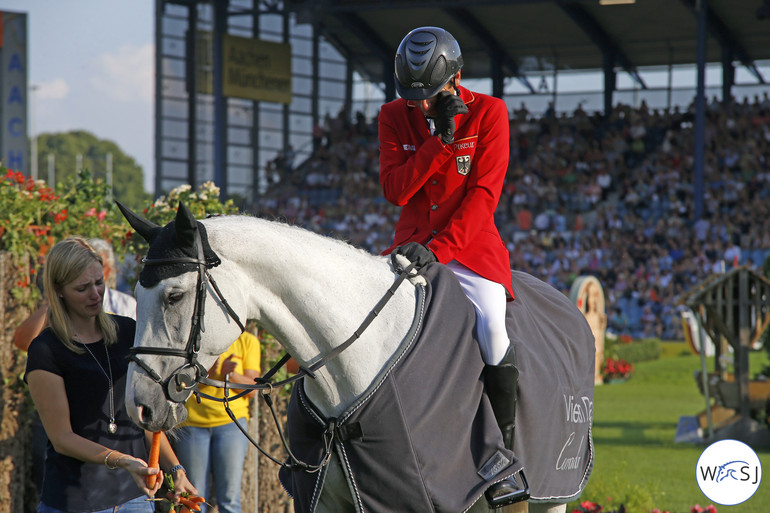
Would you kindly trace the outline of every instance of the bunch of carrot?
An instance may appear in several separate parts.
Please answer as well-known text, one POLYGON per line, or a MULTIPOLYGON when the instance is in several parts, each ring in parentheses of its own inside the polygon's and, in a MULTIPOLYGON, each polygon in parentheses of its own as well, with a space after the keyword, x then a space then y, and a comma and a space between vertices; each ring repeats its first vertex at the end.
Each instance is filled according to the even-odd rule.
POLYGON ((200 503, 204 502, 204 498, 197 496, 193 496, 191 495, 187 497, 180 497, 179 500, 181 505, 178 510, 178 513, 188 513, 191 511, 201 511, 200 503))
POLYGON ((167 499, 172 505, 172 510, 178 513, 189 513, 201 511, 200 503, 206 502, 204 498, 196 495, 185 494, 179 498, 179 504, 175 506, 173 504, 175 497, 174 492, 169 491, 167 494, 167 499))

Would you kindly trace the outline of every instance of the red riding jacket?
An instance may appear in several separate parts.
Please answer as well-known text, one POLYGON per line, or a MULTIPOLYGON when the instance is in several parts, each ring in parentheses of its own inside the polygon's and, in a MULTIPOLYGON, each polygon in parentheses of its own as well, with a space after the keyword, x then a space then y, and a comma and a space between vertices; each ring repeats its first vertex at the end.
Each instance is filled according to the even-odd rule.
POLYGON ((431 135, 426 119, 415 103, 401 98, 383 105, 379 117, 380 163, 380 182, 387 200, 403 209, 396 225, 393 245, 382 254, 391 253, 396 247, 412 241, 428 245, 441 264, 456 260, 481 276, 503 285, 512 299, 510 259, 509 254, 494 223, 494 213, 500 198, 509 161, 509 120, 506 106, 502 100, 458 87, 462 99, 470 112, 455 117, 456 127, 454 142, 446 146, 438 137, 431 135))

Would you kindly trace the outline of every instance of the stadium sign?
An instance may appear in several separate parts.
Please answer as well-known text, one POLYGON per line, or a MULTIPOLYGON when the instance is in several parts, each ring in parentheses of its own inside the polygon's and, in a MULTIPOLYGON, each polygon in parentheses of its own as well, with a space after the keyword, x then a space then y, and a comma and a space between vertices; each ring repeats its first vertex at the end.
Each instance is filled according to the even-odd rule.
MULTIPOLYGON (((222 38, 223 70, 222 82, 224 96, 245 99, 289 104, 292 100, 291 45, 287 43, 277 43, 226 34, 222 38)), ((213 94, 211 46, 211 32, 199 32, 198 37, 198 70, 199 92, 206 94, 213 94)))
POLYGON ((0 159, 3 165, 18 172, 29 174, 27 126, 27 96, 28 92, 27 57, 27 17, 26 13, 0 12, 0 96, 0 159))

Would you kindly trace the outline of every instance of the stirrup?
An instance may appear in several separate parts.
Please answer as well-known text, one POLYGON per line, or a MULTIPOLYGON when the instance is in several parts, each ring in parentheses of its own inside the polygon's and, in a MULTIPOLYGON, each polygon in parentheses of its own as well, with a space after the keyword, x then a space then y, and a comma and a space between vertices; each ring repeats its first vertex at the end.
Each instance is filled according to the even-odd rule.
POLYGON ((495 509, 516 503, 524 501, 530 498, 530 490, 523 469, 518 472, 521 477, 523 487, 519 487, 515 479, 515 474, 503 480, 492 485, 486 490, 485 495, 490 509, 495 509))

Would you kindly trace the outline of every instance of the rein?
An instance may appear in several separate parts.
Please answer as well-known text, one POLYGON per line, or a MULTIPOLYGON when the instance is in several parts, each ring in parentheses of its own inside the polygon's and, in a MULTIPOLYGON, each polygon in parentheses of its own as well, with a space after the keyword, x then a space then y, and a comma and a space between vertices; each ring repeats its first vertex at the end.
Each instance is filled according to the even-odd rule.
POLYGON ((185 349, 154 347, 131 347, 129 359, 137 364, 157 383, 162 387, 168 400, 177 403, 184 403, 193 392, 198 402, 203 398, 223 403, 228 415, 243 434, 260 452, 274 462, 289 470, 315 473, 324 467, 331 457, 333 441, 337 433, 337 418, 329 419, 323 438, 324 452, 320 463, 315 465, 302 462, 293 455, 285 438, 270 395, 274 389, 299 380, 307 376, 314 379, 315 373, 356 341, 376 318, 414 268, 416 261, 404 268, 392 261, 398 277, 350 337, 311 365, 300 368, 298 374, 277 382, 270 381, 274 374, 289 361, 290 355, 286 354, 262 377, 254 378, 255 384, 238 384, 237 389, 242 391, 233 396, 229 397, 230 381, 213 380, 207 377, 208 372, 197 359, 200 348, 201 334, 205 332, 204 317, 207 284, 210 284, 229 315, 240 328, 242 333, 246 330, 244 325, 224 297, 209 271, 209 265, 205 259, 199 232, 195 230, 197 258, 181 257, 162 259, 142 259, 144 265, 162 265, 188 263, 196 264, 198 274, 195 300, 190 331, 185 349), (263 449, 237 421, 228 403, 249 393, 253 390, 259 390, 272 415, 284 448, 289 456, 291 463, 282 462, 263 449), (140 354, 181 357, 186 359, 186 363, 176 370, 165 380, 153 369, 139 358, 140 354), (201 392, 197 388, 198 383, 224 389, 224 398, 220 399, 201 392))

